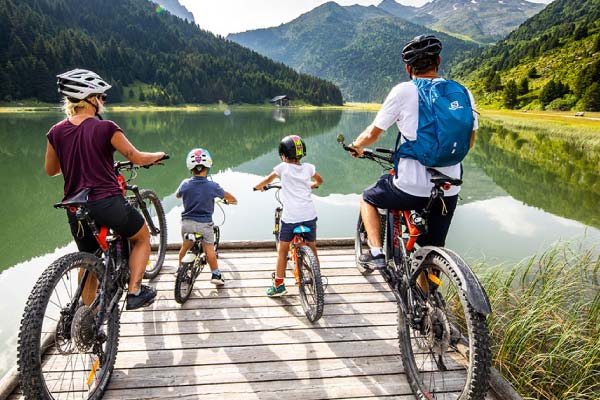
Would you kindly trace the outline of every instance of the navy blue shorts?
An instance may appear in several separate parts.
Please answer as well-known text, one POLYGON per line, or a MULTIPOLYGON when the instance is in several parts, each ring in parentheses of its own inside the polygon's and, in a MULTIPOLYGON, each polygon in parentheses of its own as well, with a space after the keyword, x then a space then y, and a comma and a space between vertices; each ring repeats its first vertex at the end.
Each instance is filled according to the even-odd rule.
MULTIPOLYGON (((393 175, 386 174, 381 176, 376 183, 364 190, 363 195, 364 201, 378 208, 384 209, 401 210, 415 210, 420 212, 427 204, 429 197, 420 197, 411 195, 404 192, 397 188, 393 183, 393 175)), ((428 232, 419 236, 417 243, 421 246, 429 245, 436 246, 444 246, 446 238, 458 199, 458 195, 437 198, 433 205, 428 220, 428 232), (444 202, 446 207, 444 212, 444 202)))
POLYGON ((279 236, 279 240, 283 242, 291 242, 294 236, 293 230, 298 226, 302 225, 310 228, 310 232, 303 233, 304 240, 308 242, 312 242, 316 241, 317 231, 317 225, 316 227, 317 218, 309 221, 305 221, 296 223, 288 223, 281 221, 279 236))
MULTIPOLYGON (((145 223, 145 219, 139 211, 130 205, 122 195, 116 195, 102 199, 88 202, 88 208, 90 212, 90 216, 95 220, 99 227, 106 226, 112 229, 124 237, 129 238, 135 235, 145 223)), ((71 232, 80 251, 94 253, 99 247, 99 246, 90 228, 85 223, 80 227, 74 213, 67 210, 68 219, 71 227, 71 232)))

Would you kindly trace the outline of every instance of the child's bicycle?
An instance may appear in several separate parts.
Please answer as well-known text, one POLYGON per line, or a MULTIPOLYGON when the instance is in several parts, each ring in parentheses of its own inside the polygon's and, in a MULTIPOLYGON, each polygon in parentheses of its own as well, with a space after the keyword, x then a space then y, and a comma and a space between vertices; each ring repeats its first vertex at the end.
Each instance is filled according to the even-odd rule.
MULTIPOLYGON (((294 236, 290 245, 291 260, 293 264, 293 270, 295 281, 299 288, 299 292, 302 306, 308 319, 312 322, 317 321, 322 316, 324 307, 324 291, 319 264, 315 255, 312 250, 305 242, 304 233, 310 232, 310 228, 300 225, 294 229, 294 236)), ((264 186, 264 190, 277 189, 275 196, 280 205, 275 209, 275 223, 273 232, 275 236, 276 248, 279 244, 279 231, 283 206, 279 198, 279 191, 282 187, 277 184, 269 184, 264 186)))
MULTIPOLYGON (((444 197, 444 190, 463 182, 431 169, 433 187, 426 207, 422 210, 384 210, 381 236, 384 240, 385 267, 379 271, 392 290, 398 305, 398 332, 401 357, 412 391, 418 399, 437 399, 480 400, 485 398, 489 382, 491 357, 486 318, 492 311, 486 292, 469 266, 459 255, 447 248, 433 246, 415 247, 418 236, 427 229, 427 219, 434 201, 444 197)), ((375 148, 380 155, 365 147, 362 157, 377 162, 386 170, 393 172, 392 150, 375 148)), ((359 264, 359 256, 368 250, 364 225, 359 215, 355 246, 359 270, 364 274, 370 270, 359 264)), ((338 141, 346 151, 352 152, 351 148, 345 145, 343 135, 338 135, 338 141)))
MULTIPOLYGON (((74 212, 79 223, 89 226, 100 247, 96 254, 81 252, 71 253, 56 260, 45 270, 37 281, 27 301, 20 327, 18 346, 18 361, 20 385, 25 399, 46 400, 69 398, 71 394, 75 398, 100 400, 111 378, 118 348, 120 315, 121 311, 119 304, 124 293, 127 289, 130 274, 128 262, 130 253, 129 241, 106 227, 100 226, 90 216, 87 197, 91 189, 85 189, 73 197, 53 206, 74 212)), ((136 186, 132 189, 139 202, 144 202, 136 186)))
MULTIPOLYGON (((202 246, 203 237, 201 233, 193 232, 185 234, 184 239, 195 242, 183 258, 181 267, 177 269, 174 291, 176 301, 180 304, 184 304, 190 296, 196 279, 200 274, 207 263, 207 258, 202 246)), ((213 226, 214 238, 214 245, 215 253, 218 257, 218 250, 220 239, 220 227, 225 221, 225 213, 223 212, 224 217, 222 224, 213 226)), ((222 209, 219 203, 230 204, 224 200, 220 200, 215 203, 222 209)))

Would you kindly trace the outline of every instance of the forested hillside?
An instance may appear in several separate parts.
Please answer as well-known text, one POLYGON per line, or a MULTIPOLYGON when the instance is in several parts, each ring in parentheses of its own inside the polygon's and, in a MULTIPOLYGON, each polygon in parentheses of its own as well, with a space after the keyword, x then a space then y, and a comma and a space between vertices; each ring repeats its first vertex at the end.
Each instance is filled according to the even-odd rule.
POLYGON ((505 39, 491 47, 473 54, 458 70, 463 71, 463 77, 472 81, 472 86, 482 101, 495 107, 562 110, 600 110, 600 0, 556 0, 538 14, 527 21, 505 39))
POLYGON ((287 66, 272 61, 250 50, 201 30, 195 25, 165 12, 157 12, 155 4, 145 0, 110 0, 81 2, 76 0, 0 0, 0 101, 35 99, 50 102, 58 101, 55 75, 76 67, 95 70, 114 86, 110 93, 112 102, 123 98, 123 88, 140 82, 151 86, 151 92, 147 94, 158 104, 199 103, 212 103, 222 100, 226 102, 262 103, 276 95, 287 94, 292 99, 305 101, 314 104, 342 104, 342 97, 339 89, 332 83, 296 72, 287 66))
POLYGON ((227 36, 232 40, 276 60, 291 66, 302 72, 328 79, 338 84, 347 100, 381 102, 389 90, 395 83, 408 78, 400 56, 403 45, 415 36, 421 34, 437 34, 444 43, 442 73, 447 72, 450 65, 462 58, 461 53, 478 47, 473 43, 464 41, 442 33, 436 32, 394 16, 385 11, 373 6, 369 7, 355 6, 343 7, 333 2, 324 4, 288 23, 274 28, 257 30, 227 36))

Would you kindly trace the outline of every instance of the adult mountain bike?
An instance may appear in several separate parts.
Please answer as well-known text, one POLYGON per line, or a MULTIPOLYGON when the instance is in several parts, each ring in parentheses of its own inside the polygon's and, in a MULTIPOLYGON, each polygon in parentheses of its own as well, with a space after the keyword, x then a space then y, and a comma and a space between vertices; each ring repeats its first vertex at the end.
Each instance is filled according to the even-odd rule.
POLYGON ((150 166, 138 166, 129 161, 115 162, 114 169, 123 192, 123 194, 131 205, 138 209, 144 217, 149 230, 151 242, 151 253, 144 274, 144 278, 149 279, 155 278, 159 273, 162 268, 166 254, 167 246, 167 224, 164 209, 160 200, 156 193, 148 189, 140 189, 135 185, 130 184, 137 176, 137 172, 139 168, 147 168, 150 166), (128 177, 125 177, 124 173, 128 173, 128 177), (130 195, 127 194, 128 191, 133 193, 130 195))
MULTIPOLYGON (((192 246, 185 255, 182 260, 182 265, 177 269, 176 278, 174 289, 175 300, 180 304, 184 304, 190 296, 196 279, 200 274, 207 263, 207 258, 202 246, 203 234, 196 232, 189 232, 184 235, 184 240, 189 240, 194 242, 192 246)), ((219 225, 213 225, 213 230, 215 238, 214 245, 216 255, 220 239, 220 225, 224 224, 225 220, 225 213, 223 212, 224 217, 223 222, 219 225)), ((220 207, 219 203, 230 204, 224 200, 220 200, 216 202, 220 207)))
MULTIPOLYGON (((463 182, 431 169, 433 187, 426 207, 422 210, 385 210, 381 234, 384 239, 385 267, 379 271, 393 292, 398 305, 398 335, 402 362, 411 388, 418 399, 446 399, 477 400, 484 399, 488 389, 491 359, 486 318, 491 312, 491 307, 486 293, 476 276, 464 260, 451 249, 433 246, 415 247, 418 236, 427 230, 427 219, 434 202, 440 198, 443 202, 444 191, 463 182)), ((365 148, 362 157, 377 162, 392 174, 392 150, 378 148, 373 151, 365 148)), ((359 255, 368 250, 364 226, 359 216, 356 239, 357 264, 359 255)), ((351 148, 345 145, 343 135, 339 135, 338 140, 345 150, 352 152, 351 148)))
MULTIPOLYGON (((90 189, 85 189, 70 199, 54 205, 55 208, 67 209, 75 213, 78 223, 89 226, 100 248, 95 254, 80 252, 68 254, 56 260, 45 270, 37 281, 27 301, 20 327, 18 343, 18 365, 20 376, 20 386, 25 398, 33 400, 49 400, 67 398, 100 400, 111 378, 118 348, 120 312, 119 304, 127 288, 130 274, 128 263, 130 252, 129 241, 106 227, 98 225, 90 215, 87 200, 90 189)), ((143 203, 140 191, 132 186, 133 195, 139 196, 138 202, 143 203)))
MULTIPOLYGON (((312 250, 306 243, 304 234, 310 232, 310 228, 300 225, 293 230, 294 236, 290 244, 290 259, 292 262, 295 281, 299 288, 299 292, 302 306, 309 321, 314 322, 322 317, 324 306, 324 291, 320 269, 317 258, 312 250)), ((279 204, 275 211, 274 233, 275 237, 276 249, 278 249, 279 243, 279 231, 283 206, 279 197, 280 184, 268 184, 264 186, 264 190, 277 189, 275 197, 279 204)))

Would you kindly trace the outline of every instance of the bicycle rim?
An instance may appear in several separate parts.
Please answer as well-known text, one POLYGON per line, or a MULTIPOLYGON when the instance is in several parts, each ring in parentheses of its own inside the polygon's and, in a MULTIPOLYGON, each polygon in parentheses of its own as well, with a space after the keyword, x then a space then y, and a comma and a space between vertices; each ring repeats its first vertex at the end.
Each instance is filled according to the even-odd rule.
POLYGON ((322 317, 324 306, 324 294, 320 269, 317 259, 310 247, 306 246, 302 246, 297 250, 298 262, 298 269, 300 281, 299 290, 301 303, 307 317, 311 322, 315 322, 322 317))
MULTIPOLYGON (((119 310, 117 306, 100 328, 105 335, 106 339, 102 344, 95 335, 93 330, 94 312, 84 305, 82 298, 73 298, 78 285, 80 270, 88 270, 88 283, 92 276, 102 276, 103 265, 99 259, 89 253, 73 253, 60 258, 48 267, 38 280, 28 300, 23 317, 19 335, 18 358, 21 388, 26 399, 100 399, 111 377, 118 346, 119 324, 119 310), (76 301, 79 305, 73 316, 68 313, 69 305, 76 301)), ((92 300, 87 297, 85 303, 89 304, 92 300)))
POLYGON ((485 316, 475 311, 468 302, 455 272, 449 263, 442 257, 435 255, 425 261, 430 271, 435 271, 435 276, 441 283, 437 290, 438 294, 429 296, 426 301, 427 311, 421 329, 414 329, 399 307, 398 318, 399 343, 405 370, 413 392, 418 399, 442 399, 477 400, 484 399, 487 392, 491 359, 488 334, 485 316))
POLYGON ((158 230, 156 234, 150 230, 151 251, 144 275, 145 279, 152 279, 158 275, 163 265, 167 248, 167 226, 165 214, 162 204, 156 194, 150 190, 141 190, 140 194, 146 206, 149 215, 154 225, 158 230))
POLYGON ((195 280, 193 263, 185 263, 178 269, 177 274, 174 291, 175 299, 178 303, 183 304, 187 301, 191 294, 195 280))

